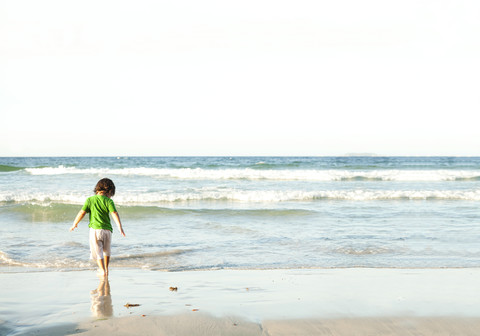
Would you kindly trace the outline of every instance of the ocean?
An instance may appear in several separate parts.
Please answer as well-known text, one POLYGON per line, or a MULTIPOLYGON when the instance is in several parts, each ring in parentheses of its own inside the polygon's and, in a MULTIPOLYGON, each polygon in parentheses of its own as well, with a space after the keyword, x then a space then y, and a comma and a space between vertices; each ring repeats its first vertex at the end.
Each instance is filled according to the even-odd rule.
POLYGON ((117 191, 113 199, 121 216, 126 235, 122 237, 114 225, 111 268, 133 268, 157 271, 178 271, 232 269, 261 269, 338 268, 362 267, 369 268, 480 268, 480 158, 476 157, 345 157, 4 157, 0 158, 0 273, 22 272, 73 271, 96 268, 89 258, 88 235, 88 216, 74 233, 69 231, 75 216, 99 179, 107 176, 115 182, 117 191))

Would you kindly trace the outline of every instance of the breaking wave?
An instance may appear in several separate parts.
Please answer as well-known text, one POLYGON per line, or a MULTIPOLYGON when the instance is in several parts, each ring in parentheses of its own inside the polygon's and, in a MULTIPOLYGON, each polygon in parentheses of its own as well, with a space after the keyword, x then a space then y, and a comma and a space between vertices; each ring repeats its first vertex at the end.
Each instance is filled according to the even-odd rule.
MULTIPOLYGON (((153 206, 168 203, 199 201, 212 202, 230 201, 255 203, 268 202, 309 201, 334 200, 366 201, 375 200, 451 200, 480 201, 480 190, 367 190, 363 189, 355 190, 320 190, 316 191, 294 190, 272 190, 250 191, 231 189, 224 189, 218 190, 206 188, 184 192, 149 192, 140 194, 136 193, 126 193, 113 197, 116 204, 128 206, 153 206)), ((0 202, 7 203, 17 203, 49 206, 54 203, 82 205, 87 196, 78 194, 44 193, 20 194, 3 192, 0 196, 0 202)))
POLYGON ((219 169, 185 168, 172 169, 168 168, 151 168, 145 167, 112 169, 108 168, 82 168, 60 166, 56 167, 25 168, 26 172, 32 175, 54 175, 77 174, 104 176, 144 176, 163 179, 206 180, 263 180, 308 181, 420 181, 458 181, 467 180, 480 181, 480 170, 394 170, 390 169, 384 170, 338 170, 332 169, 328 170, 308 169, 255 169, 251 168, 237 169, 219 169))

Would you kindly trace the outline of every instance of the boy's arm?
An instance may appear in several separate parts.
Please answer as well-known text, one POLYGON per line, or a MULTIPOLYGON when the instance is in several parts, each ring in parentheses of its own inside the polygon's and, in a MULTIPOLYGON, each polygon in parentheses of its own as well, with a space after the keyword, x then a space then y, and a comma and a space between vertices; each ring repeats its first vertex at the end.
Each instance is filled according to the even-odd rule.
POLYGON ((70 229, 70 231, 72 231, 76 228, 77 228, 78 223, 83 219, 86 213, 84 210, 80 210, 76 217, 72 226, 70 229))
POLYGON ((111 212, 113 218, 116 223, 121 234, 125 237, 125 234, 123 230, 120 218, 118 212, 111 212))

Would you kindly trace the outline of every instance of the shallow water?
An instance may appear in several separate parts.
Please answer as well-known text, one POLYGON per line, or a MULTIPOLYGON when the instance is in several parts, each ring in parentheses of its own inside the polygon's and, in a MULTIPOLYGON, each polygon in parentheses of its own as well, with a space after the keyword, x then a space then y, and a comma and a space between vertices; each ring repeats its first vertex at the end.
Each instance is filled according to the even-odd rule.
POLYGON ((122 157, 0 158, 0 272, 90 269, 94 266, 89 260, 87 219, 83 221, 75 233, 68 231, 75 216, 99 179, 105 177, 113 178, 118 191, 114 198, 128 237, 122 238, 114 228, 112 267, 126 267, 173 271, 207 269, 333 268, 354 267, 401 268, 480 267, 480 211, 477 204, 480 199, 480 158, 431 157, 122 157))

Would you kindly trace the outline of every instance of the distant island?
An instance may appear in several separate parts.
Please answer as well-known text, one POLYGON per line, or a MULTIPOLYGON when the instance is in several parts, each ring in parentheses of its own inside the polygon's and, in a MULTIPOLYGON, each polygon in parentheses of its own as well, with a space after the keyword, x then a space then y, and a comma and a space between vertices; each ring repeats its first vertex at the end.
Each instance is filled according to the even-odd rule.
POLYGON ((378 156, 377 154, 373 153, 348 153, 343 156, 364 156, 371 157, 378 156))

